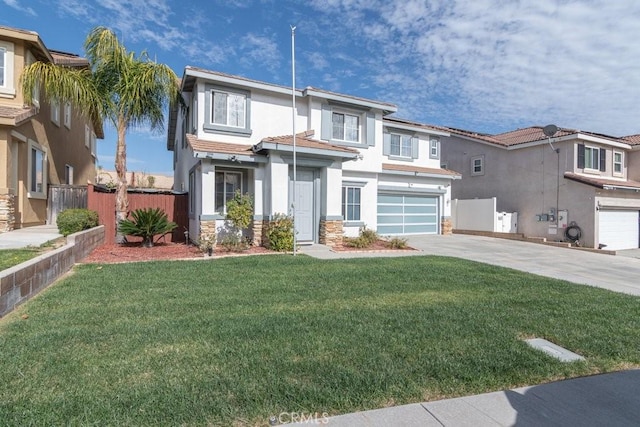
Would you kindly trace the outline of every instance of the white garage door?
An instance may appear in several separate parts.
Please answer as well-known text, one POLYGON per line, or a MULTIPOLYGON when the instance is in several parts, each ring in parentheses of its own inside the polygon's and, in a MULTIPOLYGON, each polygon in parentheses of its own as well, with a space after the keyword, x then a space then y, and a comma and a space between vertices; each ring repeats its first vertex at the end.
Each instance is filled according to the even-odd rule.
POLYGON ((599 210, 599 244, 608 245, 603 249, 612 250, 617 250, 639 248, 639 212, 628 210, 599 210))
POLYGON ((408 195, 381 193, 378 195, 377 218, 377 232, 382 235, 423 234, 438 234, 438 197, 419 195, 408 195))

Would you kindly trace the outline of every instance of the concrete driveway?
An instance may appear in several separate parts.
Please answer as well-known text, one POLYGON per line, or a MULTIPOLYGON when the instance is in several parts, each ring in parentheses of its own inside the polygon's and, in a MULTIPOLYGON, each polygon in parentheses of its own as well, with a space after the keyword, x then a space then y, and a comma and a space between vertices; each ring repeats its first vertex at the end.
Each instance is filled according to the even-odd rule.
POLYGON ((452 256, 515 269, 540 275, 598 287, 633 295, 640 296, 640 259, 636 258, 602 254, 519 241, 478 236, 453 234, 454 235, 432 235, 410 236, 408 240, 409 245, 420 250, 425 254, 452 256))

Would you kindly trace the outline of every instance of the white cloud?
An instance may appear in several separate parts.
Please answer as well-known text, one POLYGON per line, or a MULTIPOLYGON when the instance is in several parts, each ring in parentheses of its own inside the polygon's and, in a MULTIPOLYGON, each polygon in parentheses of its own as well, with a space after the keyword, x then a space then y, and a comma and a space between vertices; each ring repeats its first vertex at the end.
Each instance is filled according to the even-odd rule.
POLYGON ((330 34, 336 47, 336 57, 354 49, 365 49, 358 57, 368 58, 358 68, 359 79, 373 79, 384 99, 398 104, 401 113, 423 121, 454 125, 470 124, 480 131, 500 131, 525 126, 555 122, 559 125, 618 135, 640 132, 638 121, 640 90, 640 74, 634 65, 640 55, 640 20, 640 4, 632 0, 609 2, 604 0, 515 2, 494 0, 440 0, 427 2, 415 0, 366 1, 354 0, 319 0, 310 2, 322 15, 319 19, 333 23, 330 34), (365 16, 359 25, 352 25, 365 16))
POLYGON ((25 7, 21 6, 18 0, 2 0, 6 5, 10 7, 23 12, 29 15, 33 16, 37 16, 37 13, 30 7, 25 7))
POLYGON ((267 36, 259 35, 253 33, 249 33, 240 39, 239 48, 241 54, 239 60, 243 62, 248 66, 254 66, 263 67, 274 73, 281 64, 281 56, 277 44, 272 35, 267 36))

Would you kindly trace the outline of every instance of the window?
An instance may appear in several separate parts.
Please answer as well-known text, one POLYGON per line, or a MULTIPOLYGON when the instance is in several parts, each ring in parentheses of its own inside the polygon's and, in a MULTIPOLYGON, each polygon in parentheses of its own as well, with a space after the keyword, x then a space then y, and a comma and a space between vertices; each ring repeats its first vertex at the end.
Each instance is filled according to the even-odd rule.
POLYGON ((438 159, 439 157, 439 152, 440 142, 438 138, 432 137, 430 139, 430 148, 429 157, 433 159, 438 159))
POLYGON ((66 102, 64 106, 64 126, 68 129, 72 128, 71 127, 71 111, 72 111, 70 102, 66 102))
POLYGON ((15 97, 14 78, 14 47, 13 43, 7 42, 0 40, 0 97, 15 97))
POLYGON ((242 95, 222 92, 212 91, 213 104, 212 119, 212 123, 235 127, 244 128, 245 126, 245 114, 246 96, 242 95))
POLYGON ((73 185, 73 167, 67 164, 66 166, 65 164, 65 184, 69 185, 73 185))
POLYGON ((360 221, 361 201, 361 188, 345 186, 343 187, 342 200, 342 214, 345 221, 360 221))
POLYGON ((411 136, 395 134, 390 134, 390 150, 389 155, 403 157, 412 157, 412 140, 411 136))
POLYGON ((90 149, 91 147, 91 128, 87 125, 85 125, 85 146, 90 149))
MULTIPOLYGON (((251 136, 250 121, 250 92, 237 89, 232 89, 211 85, 206 85, 205 108, 205 122, 203 127, 205 131, 217 133, 236 134, 251 136)), ((194 107, 194 113, 192 116, 195 121, 197 112, 194 107)))
POLYGON ((338 113, 334 112, 332 115, 332 139, 333 139, 351 142, 359 142, 359 116, 343 113, 338 113))
POLYGON ((216 211, 222 214, 226 214, 226 207, 227 201, 233 198, 235 192, 239 190, 242 194, 242 174, 239 172, 230 172, 224 171, 215 173, 215 207, 216 211))
POLYGON ((585 146, 584 144, 578 144, 577 166, 578 168, 605 172, 606 168, 606 149, 589 146, 585 146))
POLYGON ((51 121, 58 126, 60 125, 60 105, 58 101, 53 99, 52 99, 50 103, 51 115, 51 121))
POLYGON ((90 149, 91 155, 95 157, 96 155, 96 135, 92 130, 90 137, 90 149))
POLYGON ((195 171, 191 171, 189 175, 189 186, 188 190, 189 200, 189 213, 194 214, 196 209, 196 205, 195 207, 196 201, 195 193, 196 187, 196 178, 195 171))
POLYGON ((28 197, 35 198, 46 198, 46 153, 40 145, 33 141, 29 140, 28 189, 29 187, 28 197))
POLYGON ((591 147, 585 147, 585 168, 592 169, 599 169, 599 149, 591 147))
POLYGON ((477 156, 472 158, 471 159, 471 175, 474 176, 480 175, 484 175, 484 156, 477 156))
POLYGON ((613 173, 616 174, 623 174, 623 153, 621 152, 614 151, 613 156, 613 173))

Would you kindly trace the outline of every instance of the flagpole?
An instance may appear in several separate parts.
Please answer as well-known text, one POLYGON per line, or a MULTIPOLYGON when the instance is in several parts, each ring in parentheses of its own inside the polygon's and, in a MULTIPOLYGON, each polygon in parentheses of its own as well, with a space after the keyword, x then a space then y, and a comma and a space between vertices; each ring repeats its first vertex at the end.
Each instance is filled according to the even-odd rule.
POLYGON ((292 61, 292 114, 293 146, 293 179, 292 202, 293 228, 293 256, 296 256, 297 251, 296 222, 296 186, 297 182, 296 153, 296 93, 295 84, 296 86, 295 74, 295 26, 291 26, 291 45, 292 53, 291 51, 292 61))

